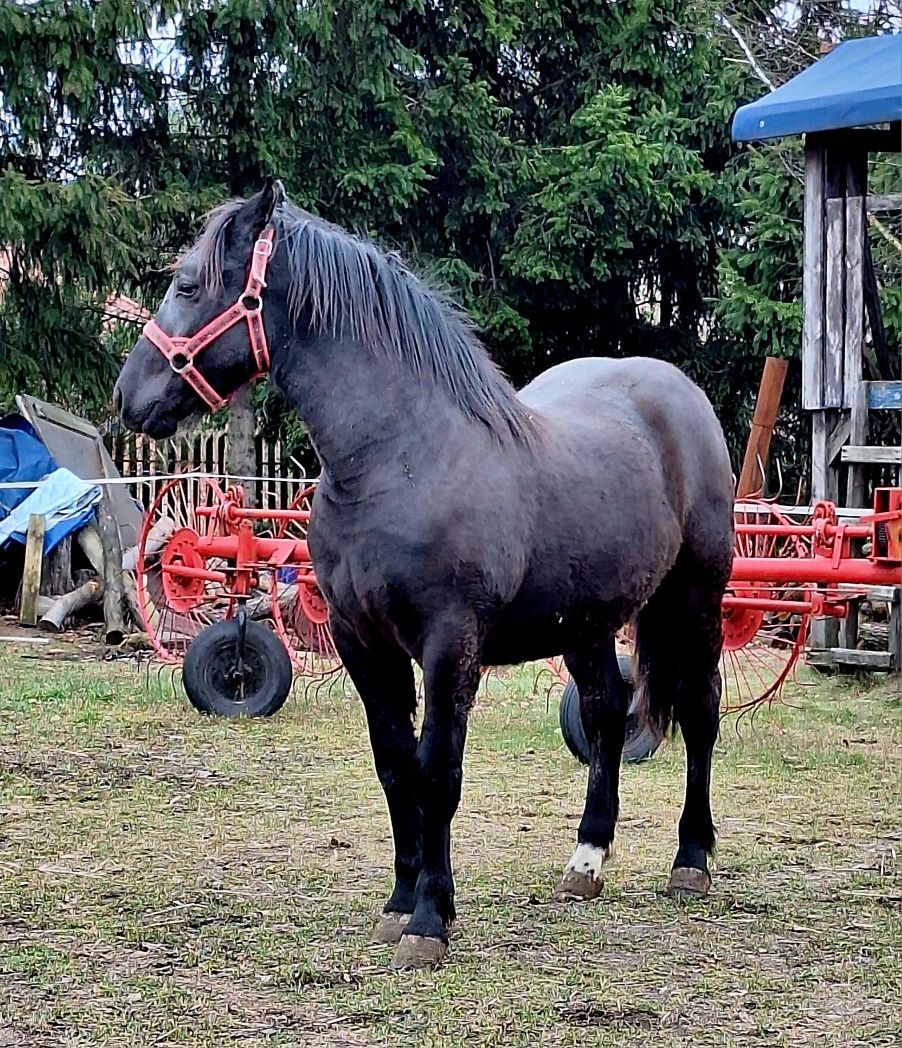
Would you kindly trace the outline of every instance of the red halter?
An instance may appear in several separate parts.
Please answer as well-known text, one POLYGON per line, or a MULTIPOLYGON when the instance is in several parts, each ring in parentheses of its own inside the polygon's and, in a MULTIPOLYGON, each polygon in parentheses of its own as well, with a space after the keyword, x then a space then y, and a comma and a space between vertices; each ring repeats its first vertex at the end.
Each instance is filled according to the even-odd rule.
POLYGON ((239 300, 205 325, 191 337, 177 337, 166 334, 152 318, 145 326, 142 333, 167 359, 172 370, 184 380, 210 409, 217 410, 227 405, 230 398, 222 398, 200 373, 194 362, 204 349, 243 318, 247 321, 250 345, 256 368, 252 380, 260 377, 270 370, 270 356, 262 316, 262 292, 266 285, 265 275, 268 262, 273 250, 275 229, 268 225, 254 245, 247 283, 239 300))

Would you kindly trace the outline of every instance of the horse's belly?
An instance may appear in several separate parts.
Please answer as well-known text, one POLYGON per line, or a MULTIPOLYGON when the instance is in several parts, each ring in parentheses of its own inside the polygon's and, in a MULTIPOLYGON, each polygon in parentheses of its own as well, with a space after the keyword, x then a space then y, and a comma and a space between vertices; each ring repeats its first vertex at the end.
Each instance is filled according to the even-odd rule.
POLYGON ((512 605, 501 614, 486 633, 483 644, 482 660, 485 665, 508 665, 567 653, 590 645, 610 634, 628 621, 635 609, 631 601, 623 599, 618 601, 589 603, 577 609, 559 612, 550 603, 547 608, 536 604, 528 608, 512 605))

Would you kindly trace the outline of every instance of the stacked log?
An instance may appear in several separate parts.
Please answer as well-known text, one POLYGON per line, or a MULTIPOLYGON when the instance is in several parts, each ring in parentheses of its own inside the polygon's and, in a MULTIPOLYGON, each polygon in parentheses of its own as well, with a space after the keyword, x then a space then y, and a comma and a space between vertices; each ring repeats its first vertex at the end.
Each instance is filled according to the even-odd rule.
MULTIPOLYGON (((99 505, 95 522, 82 527, 74 536, 75 542, 89 565, 89 569, 72 572, 72 537, 68 537, 46 557, 42 556, 43 531, 35 520, 30 551, 26 548, 28 569, 23 576, 20 600, 20 622, 50 633, 59 634, 70 628, 75 617, 89 607, 103 604, 104 638, 108 644, 120 644, 131 629, 140 629, 142 625, 138 604, 135 579, 138 557, 137 547, 122 551, 120 543, 119 530, 108 499, 105 495, 99 505)), ((175 526, 164 520, 154 528, 146 543, 148 552, 160 550, 175 526)))

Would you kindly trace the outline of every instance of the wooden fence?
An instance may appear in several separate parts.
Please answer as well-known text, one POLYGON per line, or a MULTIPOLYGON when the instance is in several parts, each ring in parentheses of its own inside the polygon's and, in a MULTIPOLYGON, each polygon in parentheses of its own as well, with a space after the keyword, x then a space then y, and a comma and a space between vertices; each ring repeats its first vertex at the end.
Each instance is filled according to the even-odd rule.
MULTIPOLYGON (((141 435, 120 431, 108 438, 108 450, 123 477, 144 478, 145 482, 138 487, 136 496, 147 508, 165 481, 157 479, 181 472, 198 471, 220 476, 227 475, 228 446, 226 430, 207 430, 184 436, 178 435, 165 441, 155 442, 141 435)), ((301 488, 299 482, 306 476, 303 467, 284 450, 281 442, 268 440, 258 434, 255 438, 255 454, 254 479, 238 481, 244 486, 246 504, 266 509, 286 508, 301 488)))

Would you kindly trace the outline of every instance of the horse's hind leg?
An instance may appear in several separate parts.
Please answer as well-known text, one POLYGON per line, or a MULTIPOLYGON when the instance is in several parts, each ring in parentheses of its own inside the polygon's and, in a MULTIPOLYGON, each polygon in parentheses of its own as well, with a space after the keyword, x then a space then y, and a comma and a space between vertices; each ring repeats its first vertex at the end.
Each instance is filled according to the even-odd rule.
POLYGON ((417 799, 416 737, 414 730, 416 692, 411 660, 404 652, 392 648, 374 651, 362 646, 353 635, 333 624, 333 632, 338 652, 364 704, 377 775, 384 791, 390 815, 395 849, 395 883, 374 934, 374 942, 397 944, 415 906, 416 886, 421 866, 421 814, 417 799))
POLYGON ((589 747, 590 761, 585 807, 578 833, 578 844, 555 893, 556 901, 580 901, 595 898, 603 888, 602 867, 611 854, 615 829, 619 811, 619 781, 621 756, 624 744, 629 696, 618 667, 613 634, 592 648, 567 655, 565 661, 579 691, 581 716, 589 747))
POLYGON ((710 804, 711 761, 718 732, 721 683, 719 664, 722 642, 721 579, 682 559, 638 616, 638 680, 650 718, 664 731, 673 722, 679 724, 685 745, 687 764, 684 807, 679 824, 679 846, 671 872, 668 889, 672 894, 706 894, 711 884, 707 860, 715 845, 715 833, 710 804))

